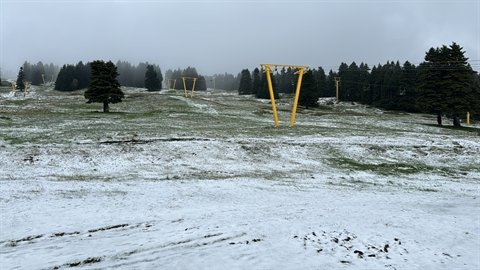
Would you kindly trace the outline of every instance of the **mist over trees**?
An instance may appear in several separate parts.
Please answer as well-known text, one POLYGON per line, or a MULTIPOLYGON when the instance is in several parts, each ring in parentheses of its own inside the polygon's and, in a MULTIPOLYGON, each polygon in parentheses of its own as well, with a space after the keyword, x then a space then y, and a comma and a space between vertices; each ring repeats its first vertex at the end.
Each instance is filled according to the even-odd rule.
POLYGON ((121 85, 129 87, 146 88, 145 84, 147 68, 149 65, 152 66, 157 75, 157 77, 160 83, 160 90, 163 81, 163 77, 161 69, 158 65, 154 64, 150 64, 147 62, 141 62, 137 65, 132 65, 131 63, 124 61, 117 61, 116 65, 119 73, 118 80, 121 85))
POLYGON ((219 89, 229 91, 237 91, 239 86, 240 80, 240 76, 238 75, 236 76, 232 74, 226 72, 222 74, 215 74, 211 76, 205 76, 207 87, 213 89, 219 89))
POLYGON ((54 82, 57 75, 59 71, 59 67, 52 63, 48 64, 44 64, 40 61, 35 64, 32 64, 26 61, 22 65, 24 73, 24 80, 29 82, 33 85, 41 85, 45 82, 46 83, 50 82, 54 82), (42 77, 43 74, 43 79, 42 77))
MULTIPOLYGON (((85 64, 81 61, 74 65, 69 64, 63 65, 58 74, 55 84, 55 90, 64 91, 73 91, 83 89, 89 86, 90 78, 90 63, 85 64)), ((118 61, 115 65, 119 74, 117 79, 120 85, 128 87, 145 88, 147 67, 152 66, 156 74, 159 81, 159 87, 157 90, 161 89, 163 78, 162 71, 158 65, 145 63, 142 62, 137 65, 133 65, 128 62, 122 61, 118 61)))
MULTIPOLYGON (((185 86, 187 90, 192 89, 194 80, 192 79, 196 77, 195 86, 195 91, 203 91, 207 90, 207 84, 206 80, 204 76, 198 74, 197 70, 193 67, 188 67, 182 70, 183 69, 178 68, 174 70, 170 69, 166 71, 165 76, 167 80, 175 80, 175 85, 174 89, 179 90, 183 90, 184 86, 182 77, 186 77, 185 80, 185 86)), ((171 86, 173 87, 173 82, 171 86)))
MULTIPOLYGON (((300 99, 300 106, 315 107, 320 97, 336 97, 335 77, 340 77, 339 92, 339 101, 356 102, 389 110, 398 110, 410 112, 422 112, 443 115, 459 115, 470 111, 477 119, 480 114, 480 75, 472 69, 461 46, 453 42, 451 45, 437 48, 430 48, 426 53, 424 61, 417 66, 407 61, 403 63, 391 61, 371 67, 363 62, 341 63, 337 70, 329 70, 327 74, 322 67, 313 68, 304 74, 300 99)), ((167 70, 165 74, 165 84, 169 85, 167 80, 176 80, 175 89, 183 91, 184 83, 181 77, 188 77, 185 81, 186 89, 193 89, 193 78, 196 78, 195 89, 200 91, 212 88, 238 92, 242 95, 252 95, 258 98, 269 99, 269 94, 265 71, 258 68, 252 70, 244 69, 236 75, 225 73, 208 76, 200 75, 194 67, 188 67, 184 69, 167 70)), ((22 81, 28 81, 33 85, 38 85, 55 80, 55 90, 72 91, 87 88, 90 83, 90 63, 79 62, 75 65, 67 64, 60 69, 52 63, 46 64, 39 62, 33 65, 26 61, 22 66, 22 81)), ((161 69, 158 65, 145 62, 134 65, 126 61, 118 61, 115 66, 119 75, 116 79, 120 85, 129 87, 146 88, 150 91, 161 89, 164 79, 161 69)), ((272 70, 271 78, 276 99, 282 94, 294 94, 298 77, 297 70, 288 66, 272 70)))

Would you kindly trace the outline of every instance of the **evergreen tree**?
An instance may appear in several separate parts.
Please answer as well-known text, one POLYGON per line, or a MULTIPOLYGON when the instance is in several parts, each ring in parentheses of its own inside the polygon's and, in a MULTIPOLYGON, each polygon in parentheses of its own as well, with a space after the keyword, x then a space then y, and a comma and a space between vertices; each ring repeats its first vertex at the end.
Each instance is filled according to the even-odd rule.
POLYGON ((238 90, 239 83, 240 77, 238 76, 234 76, 233 74, 225 73, 223 74, 214 74, 213 76, 215 79, 215 88, 218 89, 222 89, 228 91, 238 90))
POLYGON ((253 70, 252 79, 252 93, 256 95, 260 90, 261 86, 260 71, 258 68, 256 68, 253 70))
POLYGON ((75 66, 71 65, 67 65, 64 71, 63 76, 64 76, 63 81, 64 85, 61 87, 64 87, 60 90, 66 91, 70 91, 77 90, 78 86, 78 79, 75 78, 75 66))
POLYGON ((370 72, 369 74, 370 69, 367 64, 365 64, 362 62, 359 67, 359 72, 358 81, 360 93, 357 97, 357 101, 362 102, 360 103, 368 104, 368 102, 371 97, 371 93, 369 81, 370 72))
POLYGON ((330 70, 328 76, 327 75, 326 88, 327 90, 325 94, 321 96, 326 97, 335 97, 336 95, 336 88, 335 77, 338 77, 338 74, 330 70))
POLYGON ((204 76, 199 75, 198 79, 197 79, 195 87, 195 91, 206 91, 207 89, 206 80, 204 76))
POLYGON ((116 66, 110 61, 106 63, 100 60, 97 60, 90 63, 91 76, 89 77, 91 78, 89 86, 84 95, 86 99, 88 99, 87 103, 91 103, 95 102, 99 103, 103 103, 103 112, 109 112, 109 103, 116 103, 121 102, 124 97, 124 93, 120 90, 120 85, 116 79, 118 75, 116 66))
POLYGON ((473 107, 472 114, 475 119, 480 120, 480 74, 479 74, 472 76, 474 77, 473 82, 474 80, 474 92, 475 104, 479 104, 478 105, 473 107))
POLYGON ((17 78, 16 85, 16 89, 18 89, 23 92, 25 88, 24 79, 25 75, 24 74, 23 67, 20 67, 20 69, 17 78))
POLYGON ((312 70, 308 70, 303 76, 302 82, 301 85, 301 90, 299 100, 299 105, 304 106, 308 109, 310 107, 318 107, 318 102, 319 94, 316 81, 312 70))
MULTIPOLYGON (((163 89, 162 88, 163 77, 161 69, 158 65, 153 65, 154 67, 155 72, 156 70, 158 81, 159 79, 159 90, 163 89)), ((206 91, 206 88, 205 89, 206 91)))
POLYGON ((75 79, 79 82, 77 86, 74 90, 87 88, 89 84, 89 80, 90 76, 89 66, 88 62, 85 66, 81 60, 75 67, 74 74, 75 79))
POLYGON ((73 91, 85 88, 88 86, 90 75, 88 74, 89 70, 89 64, 85 65, 80 61, 77 65, 65 65, 61 68, 59 74, 58 72, 57 78, 55 84, 55 90, 64 91, 73 91))
POLYGON ((145 73, 147 69, 147 63, 140 62, 136 67, 133 67, 133 82, 132 86, 134 87, 141 88, 145 88, 145 73))
POLYGON ((32 75, 31 73, 31 84, 34 85, 41 85, 43 84, 43 80, 42 75, 45 76, 45 69, 43 64, 40 60, 35 66, 34 64, 31 68, 32 75))
POLYGON ((29 62, 25 61, 23 65, 24 81, 26 81, 31 82, 32 80, 33 74, 32 70, 32 66, 29 62))
MULTIPOLYGON (((182 77, 187 77, 185 80, 185 86, 187 90, 187 91, 192 89, 193 87, 194 80, 191 78, 197 78, 197 81, 199 76, 195 68, 190 66, 183 70, 181 78, 182 77)), ((184 87, 182 79, 180 78, 180 84, 182 91, 184 87)), ((198 83, 196 81, 195 83, 195 89, 197 90, 196 84, 198 83)))
MULTIPOLYGON (((267 77, 266 72, 262 70, 261 83, 260 88, 255 94, 256 98, 263 99, 271 99, 268 86, 268 81, 267 77)), ((274 97, 276 99, 280 98, 279 97, 276 85, 276 83, 272 74, 270 74, 273 91, 274 97)))
POLYGON ((146 87, 148 91, 153 91, 160 90, 161 86, 160 81, 157 76, 157 72, 154 69, 153 65, 147 65, 147 69, 145 75, 145 89, 146 87))
POLYGON ((342 62, 339 67, 338 74, 339 77, 341 77, 341 82, 339 86, 339 100, 342 101, 346 101, 349 93, 347 93, 347 91, 349 88, 347 82, 349 82, 349 66, 345 63, 342 62))
POLYGON ((181 76, 182 78, 182 72, 180 68, 178 68, 173 71, 170 79, 175 80, 175 87, 173 87, 177 90, 183 90, 183 84, 181 76))
POLYGON ((251 77, 250 72, 248 69, 243 69, 241 72, 240 77, 240 81, 238 89, 239 94, 241 95, 245 95, 252 94, 252 81, 251 77))
POLYGON ((133 66, 128 62, 122 61, 117 61, 116 65, 119 73, 118 80, 119 83, 124 86, 136 87, 133 82, 134 70, 133 66))
POLYGON ((318 67, 318 70, 313 70, 314 75, 316 83, 317 83, 316 88, 318 94, 317 95, 317 99, 322 96, 325 96, 327 93, 327 79, 325 73, 325 72, 322 67, 318 67))
POLYGON ((430 48, 425 57, 425 62, 421 63, 419 69, 419 95, 418 104, 423 111, 430 113, 435 113, 439 116, 445 113, 452 115, 463 115, 467 112, 471 111, 480 106, 477 100, 475 87, 473 78, 474 72, 468 62, 461 47, 454 42, 448 47, 444 45, 440 48, 430 48))
POLYGON ((416 103, 417 95, 416 87, 417 75, 417 71, 415 66, 410 63, 411 62, 406 61, 403 65, 402 70, 400 81, 400 96, 398 100, 397 109, 406 111, 411 112, 417 112, 418 108, 416 103))
POLYGON ((349 101, 359 101, 362 90, 362 85, 360 82, 360 70, 358 66, 355 62, 352 62, 348 67, 347 72, 342 79, 343 79, 344 92, 344 100, 349 101))

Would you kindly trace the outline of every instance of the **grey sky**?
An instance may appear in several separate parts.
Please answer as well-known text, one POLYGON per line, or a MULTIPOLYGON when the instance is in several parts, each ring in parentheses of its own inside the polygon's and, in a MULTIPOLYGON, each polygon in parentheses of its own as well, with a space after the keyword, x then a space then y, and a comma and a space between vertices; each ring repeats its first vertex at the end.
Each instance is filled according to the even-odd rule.
POLYGON ((416 64, 422 61, 426 51, 430 48, 457 42, 464 48, 474 69, 480 70, 480 0, 360 0, 356 1, 336 0, 297 0, 276 1, 260 0, 203 0, 194 1, 138 0, 113 1, 69 0, 0 0, 1 45, 0 54, 2 71, 17 71, 19 66, 26 60, 33 63, 40 61, 61 64, 100 59, 116 61, 125 60, 135 64, 142 60, 159 64, 163 71, 170 68, 193 66, 203 75, 227 72, 236 74, 243 68, 251 69, 262 63, 279 63, 305 65, 313 67, 322 66, 325 70, 336 69, 341 62, 367 62, 370 66, 390 60, 409 61, 416 64))

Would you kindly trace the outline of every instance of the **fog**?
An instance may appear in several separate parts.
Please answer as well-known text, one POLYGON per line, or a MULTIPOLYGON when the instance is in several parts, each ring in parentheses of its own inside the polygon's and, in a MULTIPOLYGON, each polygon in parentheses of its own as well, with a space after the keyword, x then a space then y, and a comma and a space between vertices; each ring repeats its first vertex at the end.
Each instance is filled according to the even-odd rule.
POLYGON ((322 66, 326 70, 337 69, 341 62, 365 62, 371 66, 391 60, 403 62, 407 60, 415 64, 421 63, 428 48, 451 44, 453 40, 463 47, 474 70, 480 70, 480 0, 429 1, 367 0, 351 1, 337 0, 314 1, 218 0, 197 1, 127 0, 123 1, 59 0, 0 0, 1 45, 0 53, 2 73, 16 73, 24 61, 62 64, 99 59, 116 61, 125 60, 134 64, 146 61, 160 65, 163 71, 170 68, 193 66, 202 74, 208 75, 226 72, 236 74, 243 68, 255 68, 261 63, 274 63, 308 65, 312 67, 322 66))

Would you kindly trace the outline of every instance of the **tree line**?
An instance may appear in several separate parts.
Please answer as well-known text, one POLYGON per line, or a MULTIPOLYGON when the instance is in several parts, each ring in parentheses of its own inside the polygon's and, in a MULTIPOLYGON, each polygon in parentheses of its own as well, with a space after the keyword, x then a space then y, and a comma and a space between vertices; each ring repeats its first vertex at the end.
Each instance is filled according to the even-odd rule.
POLYGON ((225 72, 226 73, 219 74, 215 74, 211 76, 206 76, 207 83, 207 87, 213 89, 220 89, 228 91, 236 91, 238 88, 240 77, 240 73, 236 76, 232 74, 225 72))
MULTIPOLYGON (((462 47, 454 42, 449 46, 432 48, 426 53, 425 60, 417 66, 407 61, 402 65, 398 62, 388 61, 385 65, 378 64, 371 68, 366 64, 353 62, 349 65, 341 63, 337 71, 330 70, 327 76, 321 67, 308 70, 303 77, 299 102, 307 108, 318 106, 319 97, 334 97, 336 93, 336 83, 339 82, 339 101, 357 102, 390 110, 399 110, 411 112, 421 112, 437 114, 440 125, 442 115, 462 115, 469 111, 479 119, 480 111, 480 75, 474 71, 468 62, 462 47)), ((112 85, 138 87, 145 87, 149 90, 161 90, 163 77, 159 66, 142 63, 136 66, 126 62, 118 61, 116 65, 109 61, 104 69, 110 69, 116 80, 112 85)), ((207 77, 209 82, 214 84, 217 89, 233 90, 237 84, 239 94, 251 94, 258 98, 269 98, 266 73, 256 67, 251 73, 247 68, 243 70, 236 76, 226 73, 207 77)), ((62 91, 70 91, 90 87, 93 74, 90 63, 85 64, 81 61, 75 65, 65 65, 60 69, 55 84, 55 89, 62 91)), ((207 79, 199 74, 193 66, 185 69, 167 70, 166 75, 168 88, 184 89, 182 77, 196 78, 195 90, 207 90, 207 79), (175 86, 170 84, 176 80, 175 86)), ((56 67, 52 64, 44 65, 40 62, 34 65, 25 62, 19 73, 17 82, 29 81, 33 84, 42 84, 45 77, 54 76, 56 67)), ((279 93, 292 93, 296 88, 298 73, 295 68, 282 68, 279 72, 276 68, 272 77, 272 85, 277 99, 279 93)), ((191 89, 194 81, 187 78, 185 82, 187 89, 191 89)), ((102 69, 97 66, 97 73, 102 69)))
MULTIPOLYGON (((118 81, 122 86, 142 88, 147 88, 145 84, 146 77, 146 73, 149 66, 151 66, 156 74, 157 78, 160 82, 160 88, 157 90, 161 89, 161 84, 163 81, 163 77, 161 69, 157 64, 150 64, 147 62, 141 62, 137 65, 133 65, 126 61, 117 61, 116 65, 118 72, 118 81)), ((151 70, 149 76, 155 76, 151 70)))
POLYGON ((24 80, 29 82, 33 85, 42 85, 42 84, 55 81, 55 79, 60 68, 52 63, 48 64, 44 64, 40 61, 35 64, 32 64, 26 61, 22 66, 24 76, 24 80))
MULTIPOLYGON (((424 62, 416 66, 407 61, 402 64, 398 62, 388 61, 384 64, 379 64, 370 68, 365 62, 358 65, 354 62, 349 65, 341 63, 337 71, 330 70, 327 75, 322 68, 310 69, 304 74, 299 102, 301 106, 312 107, 318 106, 318 98, 323 97, 336 97, 336 85, 335 78, 339 78, 339 101, 356 102, 389 110, 397 110, 411 112, 422 112, 443 115, 463 115, 467 112, 474 114, 478 119, 480 114, 480 75, 473 70, 464 54, 463 48, 454 42, 450 46, 444 46, 437 48, 431 48, 426 54, 424 62)), ((251 94, 259 98, 269 98, 265 81, 265 72, 256 68, 250 73, 248 69, 241 70, 238 90, 239 94, 251 94)), ((296 70, 289 68, 283 68, 272 73, 272 81, 276 93, 293 93, 296 87, 298 75, 295 74, 296 70)))
MULTIPOLYGON (((133 65, 125 61, 118 61, 115 65, 117 69, 118 77, 117 79, 120 85, 129 87, 146 88, 151 91, 160 90, 163 79, 162 72, 159 66, 154 64, 144 63, 142 62, 137 65, 133 65)), ((55 90, 64 91, 72 91, 87 88, 90 82, 91 73, 90 62, 85 64, 81 61, 74 65, 69 64, 63 65, 58 74, 55 84, 55 90)))
POLYGON ((183 69, 178 68, 174 70, 170 69, 166 71, 165 76, 167 79, 166 84, 167 82, 167 88, 171 89, 182 90, 184 89, 184 84, 182 77, 186 78, 185 79, 185 88, 188 90, 192 89, 194 81, 192 78, 196 78, 195 83, 195 90, 202 91, 207 90, 207 86, 205 77, 201 75, 197 72, 196 68, 192 67, 188 67, 182 70, 183 69))

